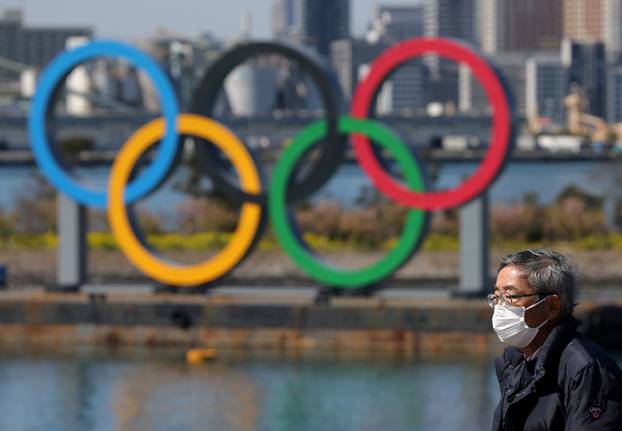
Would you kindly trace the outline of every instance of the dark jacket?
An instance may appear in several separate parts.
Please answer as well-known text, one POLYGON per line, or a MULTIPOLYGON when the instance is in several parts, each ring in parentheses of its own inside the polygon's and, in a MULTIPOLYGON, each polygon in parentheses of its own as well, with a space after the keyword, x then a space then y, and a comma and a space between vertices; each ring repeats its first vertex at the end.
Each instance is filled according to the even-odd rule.
POLYGON ((583 430, 622 430, 622 371, 603 349, 594 342, 576 331, 578 323, 574 317, 567 317, 559 322, 551 332, 534 360, 527 361, 518 349, 511 347, 505 350, 503 356, 496 359, 495 364, 501 392, 501 399, 495 412, 492 431, 507 430, 564 430, 568 431, 583 430))

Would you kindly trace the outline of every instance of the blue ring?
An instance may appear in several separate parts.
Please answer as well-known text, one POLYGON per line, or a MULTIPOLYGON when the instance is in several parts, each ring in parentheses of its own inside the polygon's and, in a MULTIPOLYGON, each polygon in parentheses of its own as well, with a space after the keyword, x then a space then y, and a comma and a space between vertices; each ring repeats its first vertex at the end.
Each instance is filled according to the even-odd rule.
POLYGON ((179 114, 179 107, 175 93, 169 80, 156 62, 143 52, 129 45, 112 41, 93 41, 74 50, 65 51, 53 60, 42 74, 32 104, 29 122, 29 132, 34 156, 40 168, 46 177, 56 188, 83 205, 100 208, 105 208, 107 204, 107 193, 90 190, 82 186, 60 166, 47 139, 46 128, 46 118, 48 106, 58 82, 66 77, 68 73, 80 63, 96 57, 122 57, 134 65, 143 69, 150 76, 159 92, 163 115, 166 123, 166 132, 161 142, 157 155, 149 167, 127 186, 125 197, 125 202, 129 204, 151 192, 164 179, 175 159, 178 147, 177 118, 179 114))

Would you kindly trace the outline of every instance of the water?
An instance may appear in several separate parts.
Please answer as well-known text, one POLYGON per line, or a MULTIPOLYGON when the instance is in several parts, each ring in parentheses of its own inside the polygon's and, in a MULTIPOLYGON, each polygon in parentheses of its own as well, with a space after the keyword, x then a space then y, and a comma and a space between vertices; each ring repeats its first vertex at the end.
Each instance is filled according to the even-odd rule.
POLYGON ((356 361, 249 359, 220 360, 208 365, 190 366, 183 363, 181 353, 146 358, 142 355, 74 355, 70 357, 40 358, 29 356, 6 357, 0 360, 0 429, 16 431, 175 430, 346 431, 385 430, 480 430, 489 428, 498 391, 490 360, 466 360, 418 361, 407 363, 356 361))
POLYGON ((183 362, 183 351, 157 350, 114 353, 83 352, 64 356, 3 355, 0 360, 0 429, 15 431, 86 431, 123 430, 167 431, 171 430, 282 431, 365 431, 448 430, 477 431, 489 429, 499 393, 491 358, 460 357, 455 359, 417 360, 410 362, 320 359, 292 360, 269 358, 224 358, 209 364, 190 366, 183 362))
MULTIPOLYGON (((575 185, 590 193, 605 197, 611 202, 622 197, 622 166, 614 162, 568 162, 562 163, 540 162, 510 163, 503 174, 497 178, 490 190, 491 203, 502 202, 508 203, 521 201, 525 193, 537 193, 542 203, 551 202, 566 186, 575 185)), ((363 187, 371 187, 370 181, 356 164, 347 164, 342 167, 326 186, 313 196, 313 200, 331 199, 340 201, 346 206, 354 204, 363 187)), ((11 208, 27 183, 32 181, 35 171, 35 167, 5 167, 0 170, 0 207, 11 208)), ((144 207, 152 211, 162 213, 173 211, 177 205, 187 196, 174 187, 188 172, 181 168, 178 173, 159 190, 144 201, 144 207)), ((475 169, 476 163, 445 163, 440 169, 434 185, 435 190, 454 187, 475 169)), ((82 168, 77 171, 83 183, 94 189, 105 190, 109 169, 105 167, 82 168)))
MULTIPOLYGON (((522 162, 508 165, 504 171, 496 180, 490 189, 490 198, 492 203, 500 202, 509 203, 522 201, 523 197, 526 193, 536 193, 542 203, 548 203, 555 199, 563 189, 570 185, 575 185, 590 193, 615 198, 622 195, 622 191, 616 192, 622 182, 622 166, 614 162, 568 162, 562 163, 540 162, 522 162)), ((347 202, 357 195, 355 191, 370 184, 369 180, 356 165, 347 165, 340 170, 338 174, 321 193, 322 198, 334 197, 347 202)), ((473 173, 477 164, 464 163, 446 163, 441 166, 433 186, 436 190, 452 188, 460 184, 465 178, 473 173)))

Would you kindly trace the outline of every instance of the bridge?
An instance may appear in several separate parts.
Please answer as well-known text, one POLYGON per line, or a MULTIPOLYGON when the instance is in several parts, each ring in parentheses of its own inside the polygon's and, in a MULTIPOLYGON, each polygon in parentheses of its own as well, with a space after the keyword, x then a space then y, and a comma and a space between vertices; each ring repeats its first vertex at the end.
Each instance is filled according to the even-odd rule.
MULTIPOLYGON (((589 150, 585 150, 579 153, 555 153, 545 150, 526 151, 522 150, 514 150, 510 158, 511 163, 553 162, 557 163, 594 162, 622 162, 622 153, 596 152, 589 150)), ((430 150, 423 153, 424 158, 430 162, 445 163, 475 163, 480 161, 483 157, 485 150, 448 151, 444 150, 430 150)), ((104 166, 112 164, 117 154, 117 150, 90 150, 81 152, 72 158, 72 163, 82 166, 104 166)), ((28 148, 18 150, 0 150, 0 166, 31 166, 35 164, 34 156, 28 148)), ((260 159, 265 162, 270 163, 275 162, 281 152, 277 150, 261 150, 260 159)), ((356 163, 352 150, 347 150, 345 163, 356 163)))
MULTIPOLYGON (((456 116, 446 117, 392 117, 381 117, 380 121, 398 133, 410 145, 423 147, 440 140, 446 134, 464 135, 474 138, 480 142, 487 142, 490 134, 490 119, 486 117, 456 116)), ((53 120, 58 139, 78 137, 91 141, 97 149, 118 149, 128 136, 154 117, 146 114, 116 114, 112 115, 85 117, 61 117, 53 120)), ((267 116, 255 118, 216 118, 230 128, 241 138, 250 143, 263 148, 279 147, 311 122, 321 117, 315 113, 306 116, 278 118, 267 116)), ((27 117, 25 113, 12 114, 0 116, 0 141, 7 147, 13 149, 25 149, 29 147, 27 128, 27 117)))
MULTIPOLYGON (((490 119, 486 117, 460 116, 442 117, 407 117, 391 116, 378 119, 384 124, 400 135, 410 147, 417 148, 422 156, 428 160, 440 162, 471 162, 480 160, 485 153, 490 133, 490 119), (468 136, 481 144, 477 149, 446 150, 439 147, 443 135, 468 136)), ((127 138, 142 126, 153 119, 154 115, 142 114, 122 114, 81 117, 62 116, 54 120, 52 126, 58 139, 79 138, 92 144, 88 150, 80 152, 74 160, 81 165, 111 164, 116 154, 127 138)), ((221 120, 266 161, 274 161, 293 136, 319 117, 310 114, 302 117, 289 116, 282 118, 267 116, 255 118, 230 118, 221 120)), ((25 113, 0 117, 0 165, 33 165, 25 113)), ((597 161, 622 160, 622 154, 609 151, 596 151, 588 147, 578 152, 553 152, 543 149, 528 150, 515 149, 512 155, 512 161, 519 162, 549 161, 558 162, 597 161)), ((354 157, 350 149, 346 159, 353 162, 354 157)))

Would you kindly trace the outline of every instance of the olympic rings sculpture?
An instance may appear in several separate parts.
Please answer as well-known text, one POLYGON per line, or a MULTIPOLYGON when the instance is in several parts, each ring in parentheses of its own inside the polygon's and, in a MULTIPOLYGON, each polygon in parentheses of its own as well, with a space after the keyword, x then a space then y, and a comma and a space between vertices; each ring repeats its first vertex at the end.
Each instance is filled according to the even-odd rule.
POLYGON ((171 83, 155 61, 137 49, 119 42, 95 41, 61 54, 49 64, 41 76, 31 109, 29 131, 35 160, 48 181, 60 191, 84 206, 106 208, 112 231, 123 253, 143 273, 159 282, 178 287, 202 286, 217 281, 234 269, 249 253, 261 235, 265 219, 269 218, 276 237, 286 252, 301 270, 318 282, 338 288, 357 288, 376 284, 389 277, 413 255, 424 238, 430 211, 457 207, 475 198, 486 190, 499 174, 509 154, 512 130, 512 108, 508 88, 494 67, 469 47, 450 39, 416 38, 395 45, 383 53, 373 62, 369 73, 355 91, 349 116, 342 112, 342 98, 332 72, 312 54, 288 45, 269 42, 242 43, 226 53, 206 72, 196 92, 191 113, 181 113, 171 83), (433 54, 467 65, 478 79, 493 108, 491 140, 486 156, 474 174, 455 189, 430 193, 417 156, 397 135, 380 123, 371 119, 374 101, 383 84, 400 65, 425 54, 433 54), (163 116, 147 124, 134 133, 122 147, 113 164, 106 192, 90 190, 79 184, 63 167, 56 142, 48 137, 47 124, 64 79, 79 63, 99 57, 119 57, 144 70, 153 81, 160 94, 163 116), (309 197, 326 183, 344 160, 348 135, 351 135, 357 161, 376 187, 390 199, 409 208, 400 237, 395 246, 379 261, 363 269, 347 270, 327 265, 313 253, 300 234, 289 208, 295 200, 309 197), (260 55, 277 55, 295 63, 315 81, 325 106, 326 118, 314 122, 299 132, 277 160, 269 185, 265 187, 261 168, 250 150, 225 126, 211 119, 222 84, 231 71, 246 60, 260 55), (198 158, 216 188, 241 206, 240 221, 227 246, 205 262, 188 266, 169 263, 157 257, 144 242, 128 211, 128 206, 150 193, 162 184, 174 168, 180 151, 179 135, 196 137, 199 142, 197 149, 198 158), (394 157, 404 179, 403 185, 385 171, 370 140, 394 157), (131 173, 142 155, 158 142, 158 153, 150 165, 134 179, 131 173), (297 175, 301 159, 318 144, 321 153, 306 176, 297 175), (240 180, 238 186, 227 179, 227 168, 213 148, 219 149, 230 161, 240 180))

